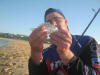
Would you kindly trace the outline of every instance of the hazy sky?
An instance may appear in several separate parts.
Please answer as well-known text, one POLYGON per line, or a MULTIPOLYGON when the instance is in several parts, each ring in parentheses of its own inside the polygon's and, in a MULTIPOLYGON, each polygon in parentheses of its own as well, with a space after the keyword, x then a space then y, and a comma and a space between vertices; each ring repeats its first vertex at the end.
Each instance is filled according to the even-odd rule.
MULTIPOLYGON (((95 13, 95 12, 92 11, 92 7, 96 12, 100 6, 100 0, 0 0, 0 32, 12 33, 17 34, 21 34, 28 35, 32 32, 31 31, 30 29, 35 27, 35 28, 40 24, 44 22, 44 14, 46 9, 51 8, 56 8, 61 9, 64 14, 66 17, 68 21, 69 28, 71 33, 75 35, 76 34, 82 34, 83 31, 93 17, 95 13)), ((99 13, 88 30, 85 34, 85 35, 89 35, 93 37, 100 43, 100 13, 99 13)))

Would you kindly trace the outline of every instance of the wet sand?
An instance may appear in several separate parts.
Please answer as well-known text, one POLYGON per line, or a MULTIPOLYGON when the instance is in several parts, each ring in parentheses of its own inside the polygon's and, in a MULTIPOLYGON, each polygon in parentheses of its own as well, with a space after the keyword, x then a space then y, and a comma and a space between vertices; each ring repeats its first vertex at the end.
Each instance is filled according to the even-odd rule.
MULTIPOLYGON (((5 39, 13 42, 13 43, 6 46, 0 47, 0 75, 29 75, 28 70, 28 60, 30 56, 30 47, 28 41, 17 40, 7 39, 5 39)), ((44 44, 44 48, 48 47, 50 45, 48 44, 44 44)))

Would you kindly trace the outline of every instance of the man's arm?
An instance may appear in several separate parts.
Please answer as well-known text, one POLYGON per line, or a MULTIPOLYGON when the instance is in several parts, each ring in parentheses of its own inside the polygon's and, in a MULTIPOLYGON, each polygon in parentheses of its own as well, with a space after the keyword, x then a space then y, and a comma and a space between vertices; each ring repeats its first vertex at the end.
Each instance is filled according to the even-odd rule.
POLYGON ((45 70, 47 72, 45 67, 45 63, 43 63, 43 55, 42 57, 43 44, 45 40, 47 37, 47 31, 45 27, 43 26, 41 27, 40 27, 34 30, 29 37, 29 42, 31 49, 31 58, 29 60, 29 75, 40 75, 45 73, 45 70))
POLYGON ((43 56, 42 57, 43 44, 47 37, 47 31, 45 27, 43 26, 40 27, 36 29, 30 34, 29 38, 29 42, 31 49, 31 54, 32 62, 33 60, 36 64, 40 64, 42 62, 43 56))
POLYGON ((77 57, 74 56, 71 61, 67 64, 67 66, 64 65, 64 69, 70 74, 68 75, 100 75, 99 70, 100 72, 100 65, 99 61, 100 57, 99 58, 100 54, 100 53, 96 53, 98 52, 97 48, 96 44, 97 46, 97 44, 94 39, 90 40, 89 40, 87 44, 82 48, 82 50, 81 54, 77 57))
POLYGON ((28 66, 29 70, 29 75, 48 75, 48 70, 44 61, 39 64, 35 64, 30 57, 28 66))

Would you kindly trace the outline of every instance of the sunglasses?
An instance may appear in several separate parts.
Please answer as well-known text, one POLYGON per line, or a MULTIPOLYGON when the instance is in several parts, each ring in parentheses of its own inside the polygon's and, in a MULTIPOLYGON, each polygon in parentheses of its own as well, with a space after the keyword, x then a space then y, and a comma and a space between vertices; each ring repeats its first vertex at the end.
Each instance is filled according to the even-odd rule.
POLYGON ((46 22, 52 23, 52 21, 58 22, 66 18, 62 17, 53 17, 52 19, 48 20, 46 20, 46 22))

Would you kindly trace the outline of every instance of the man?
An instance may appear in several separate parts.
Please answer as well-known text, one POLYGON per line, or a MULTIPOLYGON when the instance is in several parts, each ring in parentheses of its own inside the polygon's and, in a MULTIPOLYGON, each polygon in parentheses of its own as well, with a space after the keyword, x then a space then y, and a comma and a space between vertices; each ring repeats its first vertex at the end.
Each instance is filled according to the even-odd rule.
POLYGON ((99 57, 99 53, 97 53, 97 44, 95 40, 91 37, 87 36, 85 36, 79 41, 74 49, 73 48, 76 42, 80 37, 79 35, 71 35, 68 29, 67 22, 66 18, 65 17, 61 11, 59 9, 49 8, 45 13, 45 22, 48 22, 52 24, 58 28, 58 31, 56 31, 50 34, 50 41, 54 44, 44 50, 43 49, 43 44, 47 37, 47 30, 45 26, 42 26, 38 28, 34 31, 33 31, 29 37, 29 41, 31 48, 31 56, 29 60, 29 74, 32 75, 100 75, 100 70, 99 57))

